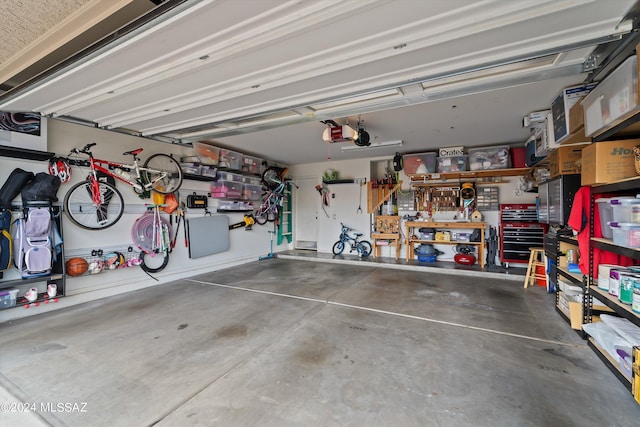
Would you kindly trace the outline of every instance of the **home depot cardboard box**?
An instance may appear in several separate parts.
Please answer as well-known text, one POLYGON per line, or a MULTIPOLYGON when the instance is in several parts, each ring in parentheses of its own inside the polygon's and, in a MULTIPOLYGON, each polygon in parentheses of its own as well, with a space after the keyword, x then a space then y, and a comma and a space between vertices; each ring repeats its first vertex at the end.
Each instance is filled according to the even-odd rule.
POLYGON ((577 174, 581 172, 582 154, 582 149, 587 146, 583 144, 579 145, 561 146, 555 150, 547 157, 549 164, 550 177, 553 178, 560 175, 571 174, 577 174))
POLYGON ((582 157, 581 184, 585 185, 604 184, 628 178, 637 176, 635 169, 634 154, 633 149, 640 144, 640 139, 629 139, 631 140, 608 141, 596 142, 582 149, 582 157))

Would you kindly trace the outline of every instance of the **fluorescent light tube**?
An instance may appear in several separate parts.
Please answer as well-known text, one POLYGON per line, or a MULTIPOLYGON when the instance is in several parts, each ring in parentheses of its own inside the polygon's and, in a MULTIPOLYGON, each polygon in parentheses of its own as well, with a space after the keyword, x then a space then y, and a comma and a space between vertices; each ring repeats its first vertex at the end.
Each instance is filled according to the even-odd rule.
POLYGON ((374 142, 367 146, 362 146, 350 145, 342 147, 341 151, 345 152, 346 151, 350 151, 374 149, 383 148, 394 147, 398 147, 403 145, 403 140, 394 140, 392 141, 380 142, 378 143, 374 142))

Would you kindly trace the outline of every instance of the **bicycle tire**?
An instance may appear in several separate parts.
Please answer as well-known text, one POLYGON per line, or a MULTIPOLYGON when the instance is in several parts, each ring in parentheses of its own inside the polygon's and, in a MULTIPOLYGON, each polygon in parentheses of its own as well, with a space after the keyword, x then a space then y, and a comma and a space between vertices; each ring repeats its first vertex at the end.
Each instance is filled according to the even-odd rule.
POLYGON ((286 168, 282 168, 273 166, 271 166, 264 171, 262 175, 262 183, 270 190, 274 190, 278 188, 283 182, 282 176, 284 171, 286 171, 286 168))
POLYGON ((124 201, 120 192, 111 184, 104 182, 99 182, 100 191, 104 198, 104 202, 100 206, 96 207, 92 199, 91 182, 87 180, 76 184, 66 193, 63 204, 66 213, 71 222, 80 227, 87 230, 102 230, 110 227, 119 221, 124 212, 124 201))
POLYGON ((142 251, 140 254, 140 258, 141 262, 140 266, 145 272, 150 273, 156 273, 161 271, 167 266, 169 259, 169 251, 163 251, 156 253, 149 253, 142 251), (162 260, 157 260, 154 258, 162 256, 162 260), (162 261, 160 262, 153 262, 150 260, 157 261, 162 261))
POLYGON ((276 205, 275 209, 269 209, 266 213, 267 220, 268 222, 272 222, 276 221, 279 217, 279 210, 277 206, 276 205))
POLYGON ((268 221, 265 213, 263 212, 256 212, 256 214, 254 216, 255 222, 260 225, 265 225, 268 221))
POLYGON ((336 241, 333 246, 332 251, 334 255, 339 255, 343 253, 345 247, 345 243, 342 241, 336 241))
POLYGON ((371 254, 372 250, 372 246, 370 242, 364 240, 357 243, 357 250, 359 254, 363 257, 367 257, 371 254))
POLYGON ((155 191, 162 194, 170 194, 178 190, 181 186, 183 180, 183 176, 181 168, 178 162, 170 156, 165 154, 159 153, 151 156, 146 160, 143 167, 151 170, 143 171, 142 176, 145 183, 152 183, 151 188, 155 191))

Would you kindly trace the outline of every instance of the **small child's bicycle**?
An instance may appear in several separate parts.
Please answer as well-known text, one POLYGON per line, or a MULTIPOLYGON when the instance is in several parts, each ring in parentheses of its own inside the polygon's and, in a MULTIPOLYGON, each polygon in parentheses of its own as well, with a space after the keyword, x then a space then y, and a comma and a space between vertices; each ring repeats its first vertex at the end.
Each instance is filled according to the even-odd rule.
POLYGON ((359 237, 363 235, 362 233, 353 233, 354 237, 349 236, 349 232, 355 230, 341 223, 342 230, 340 236, 339 241, 335 242, 332 249, 334 255, 339 255, 344 251, 346 243, 350 243, 350 252, 357 251, 359 257, 365 257, 369 256, 372 250, 372 246, 370 242, 365 240, 359 240, 359 237))
POLYGON ((82 228, 90 230, 97 230, 104 229, 113 225, 120 219, 124 211, 124 199, 116 187, 100 179, 98 173, 118 180, 133 187, 134 191, 139 194, 151 190, 164 194, 170 194, 179 189, 182 183, 183 176, 179 163, 169 155, 163 154, 155 154, 151 156, 140 166, 138 156, 143 150, 139 148, 122 154, 133 156, 133 163, 127 164, 95 158, 90 150, 96 143, 90 143, 81 148, 74 148, 70 154, 83 154, 89 158, 85 160, 69 159, 70 164, 90 166, 90 170, 86 180, 75 185, 67 192, 64 201, 64 210, 72 222, 82 228))

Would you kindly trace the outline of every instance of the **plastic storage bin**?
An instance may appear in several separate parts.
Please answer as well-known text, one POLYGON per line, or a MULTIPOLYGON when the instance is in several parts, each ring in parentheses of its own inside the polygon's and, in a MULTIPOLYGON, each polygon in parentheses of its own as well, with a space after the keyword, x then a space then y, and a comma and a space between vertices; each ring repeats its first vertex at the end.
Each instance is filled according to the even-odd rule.
POLYGON ((436 170, 436 152, 424 152, 426 153, 409 154, 403 156, 403 167, 406 175, 421 174, 434 173, 436 170))
POLYGON ((621 223, 611 222, 609 224, 612 230, 613 236, 613 241, 616 245, 632 248, 640 248, 640 224, 630 223, 621 223))
POLYGON ((505 146, 500 146, 469 149, 468 151, 469 169, 472 171, 481 170, 506 169, 511 167, 510 150, 509 146, 503 145, 505 146))
POLYGON ((193 142, 193 149, 195 154, 198 158, 200 162, 205 165, 211 165, 216 166, 219 162, 219 156, 220 148, 209 144, 198 142, 193 142))
POLYGON ((613 208, 609 202, 612 198, 599 198, 595 200, 597 205, 599 214, 600 222, 601 229, 603 237, 608 239, 612 239, 612 232, 608 222, 613 222, 613 208))
POLYGON ((201 175, 206 177, 215 178, 217 175, 217 169, 216 167, 208 166, 202 166, 201 169, 201 175))
POLYGON ((187 174, 200 175, 202 171, 202 167, 199 165, 194 164, 196 163, 180 163, 180 167, 183 173, 187 174))
POLYGON ((241 170, 243 162, 243 154, 230 150, 220 148, 218 167, 222 168, 226 168, 232 170, 241 170))
POLYGON ((619 118, 637 108, 638 104, 637 91, 638 78, 637 71, 637 57, 634 55, 621 64, 594 89, 585 97, 582 103, 585 117, 585 133, 587 137, 592 136, 613 123, 619 118))
POLYGON ((242 176, 242 181, 244 184, 261 185, 261 177, 249 176, 244 175, 246 176, 242 176))
POLYGON ((17 288, 9 288, 5 289, 0 289, 0 309, 3 309, 13 307, 16 305, 18 290, 17 288))
POLYGON ((218 179, 224 181, 243 182, 243 176, 239 174, 234 173, 225 171, 218 171, 217 175, 218 179))
POLYGON ((262 159, 257 157, 247 155, 243 155, 242 165, 241 170, 243 173, 254 174, 260 174, 261 169, 262 159))
POLYGON ((617 197, 609 200, 612 210, 613 222, 624 223, 640 223, 640 199, 632 197, 617 197))
POLYGON ((242 196, 242 192, 243 184, 240 182, 220 180, 211 184, 211 197, 218 198, 235 198, 240 199, 242 196))
POLYGON ((242 197, 243 200, 252 201, 256 201, 261 200, 262 196, 262 186, 260 185, 247 184, 243 184, 242 197))
POLYGON ((462 156, 444 157, 437 157, 437 172, 441 173, 467 171, 467 154, 462 156))

